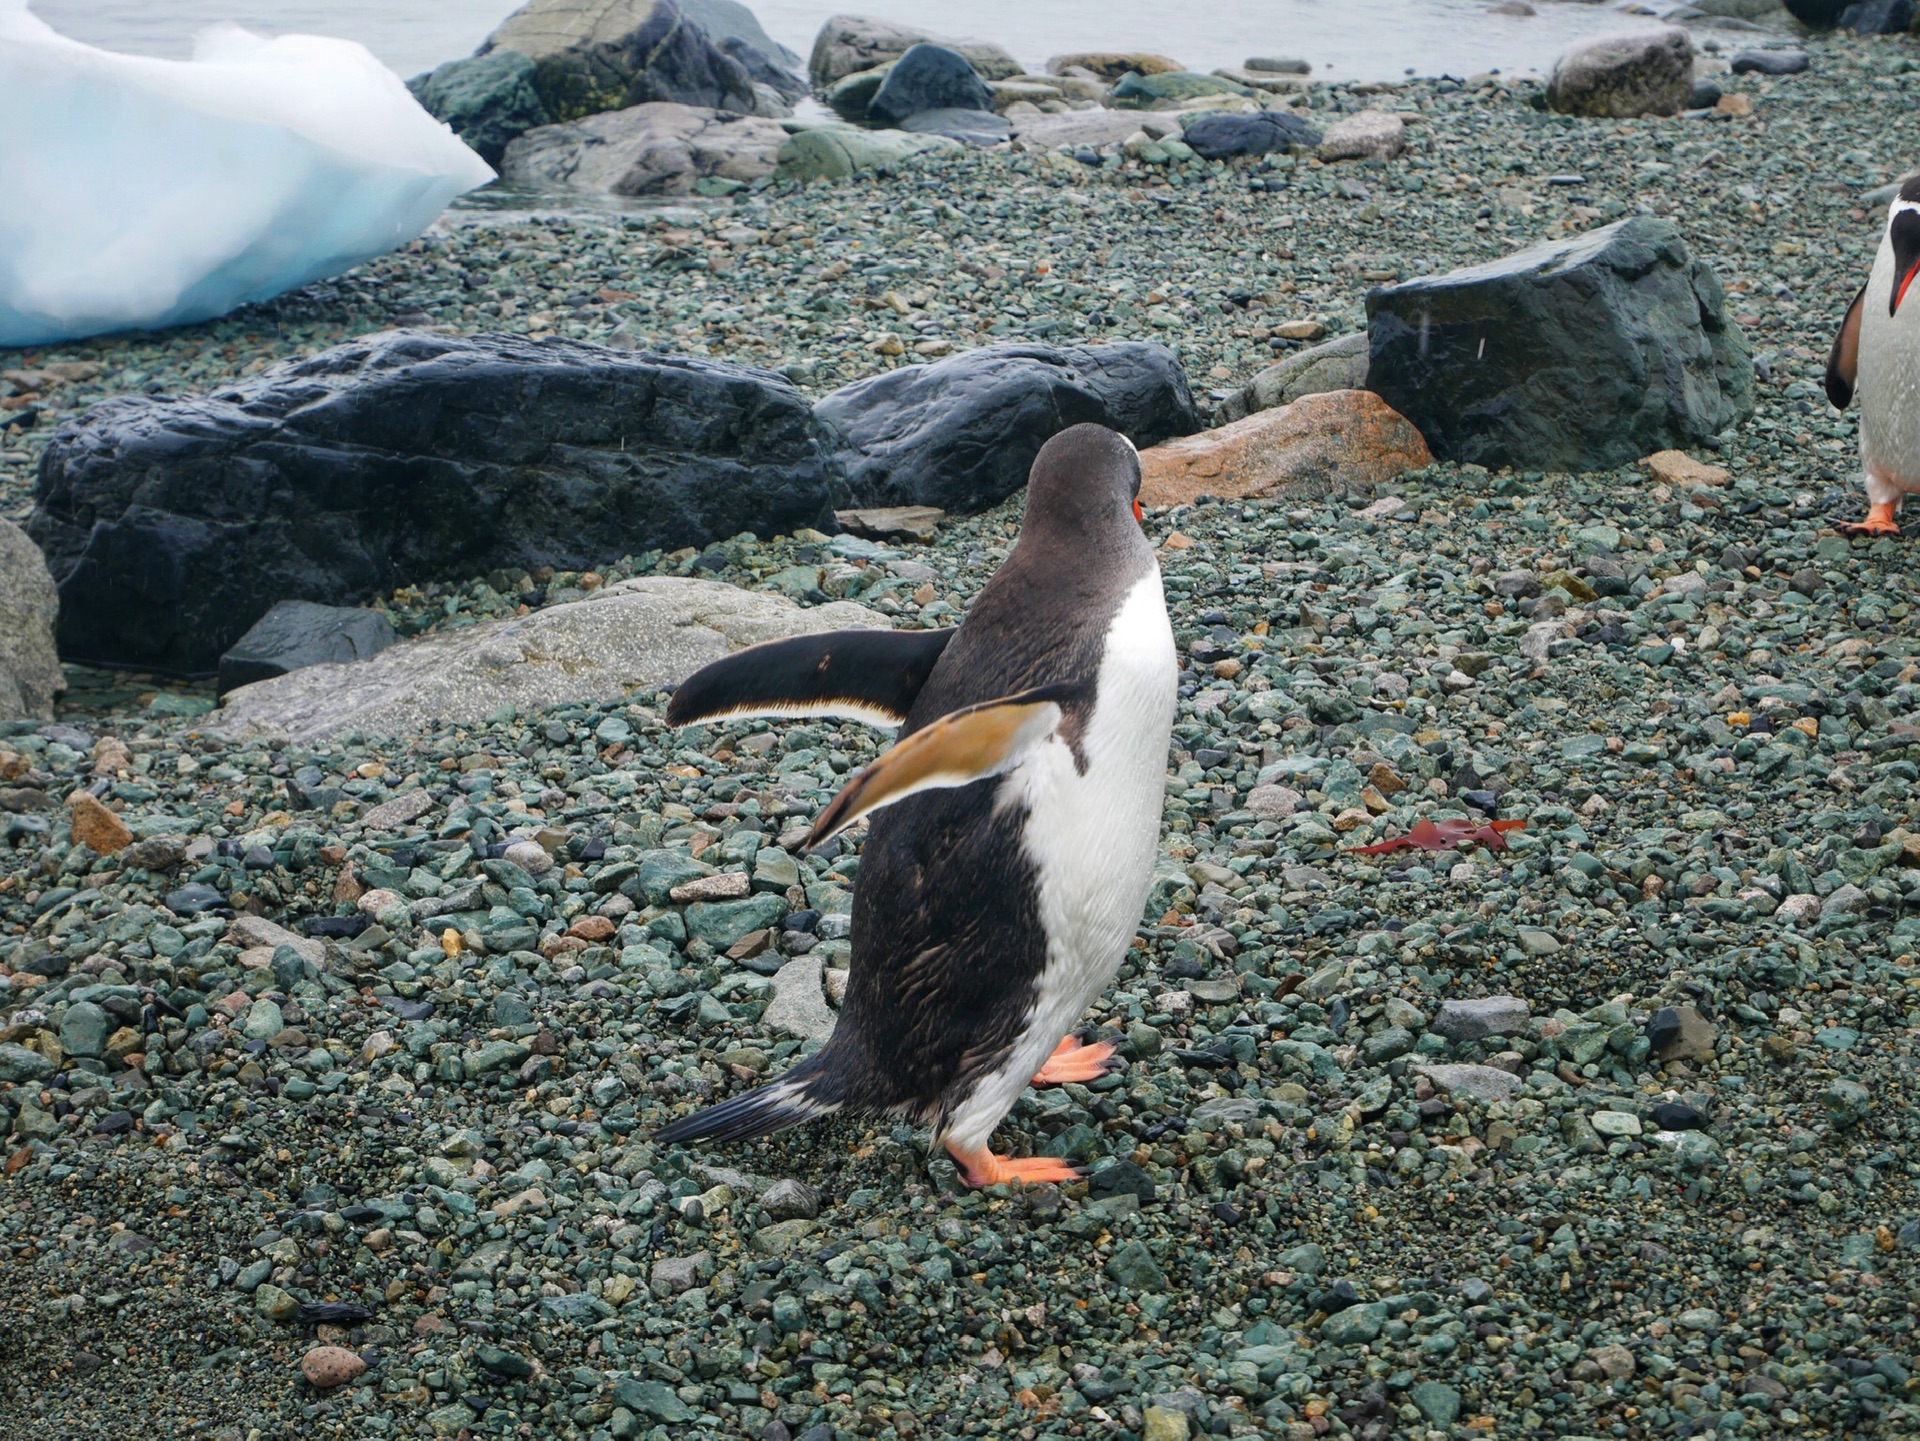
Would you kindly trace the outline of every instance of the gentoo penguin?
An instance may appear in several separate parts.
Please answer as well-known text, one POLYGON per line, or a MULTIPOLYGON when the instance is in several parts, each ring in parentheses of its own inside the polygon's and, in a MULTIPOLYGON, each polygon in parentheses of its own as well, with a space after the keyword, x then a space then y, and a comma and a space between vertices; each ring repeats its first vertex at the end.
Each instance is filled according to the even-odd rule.
POLYGON ((1027 1084, 1093 1079, 1104 1072, 1113 1047, 1080 1044, 1067 1033, 1116 972, 1144 907, 1157 847, 1178 666, 1156 558, 1140 526, 1138 453, 1121 434, 1081 423, 1047 441, 1031 468, 1025 519, 1015 548, 956 628, 930 632, 846 632, 768 642, 710 665, 678 688, 666 717, 674 725, 751 716, 841 716, 899 725, 898 743, 849 782, 815 821, 812 846, 871 816, 852 897, 850 977, 837 1025, 827 1044, 774 1082, 672 1123, 655 1135, 661 1142, 746 1140, 832 1113, 904 1117, 930 1128, 971 1185, 1073 1179, 1077 1169, 1055 1158, 1010 1159, 989 1149, 992 1134, 1027 1084))
POLYGON ((1905 181, 1889 208, 1887 225, 1868 280, 1852 301, 1830 353, 1826 375, 1826 393, 1837 408, 1844 409, 1858 389, 1861 415, 1860 448, 1870 506, 1866 520, 1840 527, 1855 534, 1899 534, 1895 514, 1905 494, 1920 492, 1920 294, 1905 302, 1920 267, 1920 175, 1905 181))

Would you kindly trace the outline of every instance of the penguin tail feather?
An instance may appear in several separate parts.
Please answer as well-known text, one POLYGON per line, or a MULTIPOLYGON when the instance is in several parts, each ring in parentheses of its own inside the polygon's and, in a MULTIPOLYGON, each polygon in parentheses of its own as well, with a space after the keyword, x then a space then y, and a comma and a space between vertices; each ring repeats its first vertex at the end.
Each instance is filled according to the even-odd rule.
POLYGON ((671 1123, 654 1134, 654 1141, 671 1144, 702 1140, 729 1145, 761 1137, 841 1110, 842 1102, 828 1091, 831 1085, 820 1064, 821 1053, 795 1064, 782 1078, 671 1123))

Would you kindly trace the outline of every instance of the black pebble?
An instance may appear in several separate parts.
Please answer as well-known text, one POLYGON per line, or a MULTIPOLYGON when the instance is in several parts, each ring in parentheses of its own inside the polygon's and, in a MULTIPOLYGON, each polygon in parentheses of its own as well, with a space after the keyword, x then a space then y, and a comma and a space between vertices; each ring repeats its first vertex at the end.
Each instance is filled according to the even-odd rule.
POLYGON ((1682 1103, 1669 1102, 1655 1105, 1648 1115, 1658 1129, 1669 1131, 1700 1130, 1707 1129, 1709 1124, 1707 1117, 1693 1107, 1682 1103))

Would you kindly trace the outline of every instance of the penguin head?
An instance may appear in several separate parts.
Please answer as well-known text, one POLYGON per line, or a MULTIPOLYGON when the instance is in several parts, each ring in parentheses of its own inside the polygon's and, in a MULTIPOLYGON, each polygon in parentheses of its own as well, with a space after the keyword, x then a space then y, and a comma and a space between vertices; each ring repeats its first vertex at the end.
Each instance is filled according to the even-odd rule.
POLYGON ((1892 287, 1888 297, 1889 317, 1897 313, 1920 268, 1920 175, 1905 180, 1889 209, 1887 236, 1893 252, 1894 266, 1892 287))
POLYGON ((1118 527, 1137 536, 1144 517, 1137 499, 1142 482, 1138 451, 1126 437, 1102 425, 1083 422, 1056 434, 1042 446, 1030 470, 1026 516, 1023 529, 1061 532, 1092 538, 1118 527))

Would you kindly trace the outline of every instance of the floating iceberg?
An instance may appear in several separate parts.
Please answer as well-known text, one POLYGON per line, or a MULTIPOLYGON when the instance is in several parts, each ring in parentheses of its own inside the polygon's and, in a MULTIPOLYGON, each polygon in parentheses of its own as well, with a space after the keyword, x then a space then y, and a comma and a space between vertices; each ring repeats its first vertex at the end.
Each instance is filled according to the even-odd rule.
POLYGON ((30 345, 132 328, 158 328, 201 321, 348 269, 418 236, 453 198, 492 179, 492 169, 416 103, 400 79, 357 43, 306 36, 265 39, 230 25, 201 34, 190 62, 107 53, 60 36, 27 10, 26 0, 0 0, 0 280, 0 347, 30 345))

